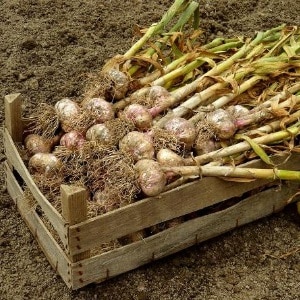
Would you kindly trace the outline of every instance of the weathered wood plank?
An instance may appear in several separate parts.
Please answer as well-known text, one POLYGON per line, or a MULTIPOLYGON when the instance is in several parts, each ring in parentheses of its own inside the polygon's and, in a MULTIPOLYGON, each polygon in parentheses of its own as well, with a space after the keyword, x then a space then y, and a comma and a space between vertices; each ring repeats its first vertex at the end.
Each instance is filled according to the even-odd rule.
POLYGON ((17 206, 18 201, 21 201, 23 198, 23 191, 16 180, 7 162, 4 162, 4 166, 6 177, 6 187, 9 194, 12 199, 17 206))
POLYGON ((21 108, 22 104, 22 98, 20 93, 16 93, 18 94, 14 94, 6 95, 4 99, 5 113, 5 126, 10 134, 14 142, 22 142, 23 134, 22 110, 21 108))
MULTIPOLYGON (((78 253, 78 246, 83 251, 104 243, 151 226, 158 223, 178 217, 234 197, 238 197, 246 192, 262 186, 271 181, 263 180, 258 180, 245 183, 223 181, 222 179, 207 177, 192 183, 187 184, 175 189, 162 194, 158 197, 151 198, 143 200, 119 209, 106 214, 70 227, 69 243, 69 247, 72 253, 78 253)), ((281 167, 286 167, 292 170, 298 165, 299 155, 294 155, 281 167)), ((258 160, 246 165, 249 167, 266 167, 262 161, 258 160)))
MULTIPOLYGON (((61 185, 61 194, 62 214, 64 218, 68 221, 70 225, 74 225, 87 219, 87 205, 88 193, 86 189, 82 187, 73 186, 67 185, 61 185)), ((89 250, 82 252, 75 255, 68 251, 68 253, 72 262, 76 262, 86 258, 90 257, 90 251, 89 250)))
POLYGON ((43 252, 54 269, 62 278, 64 280, 68 287, 71 287, 71 281, 70 262, 64 252, 60 247, 51 234, 40 219, 38 215, 35 211, 33 207, 28 206, 28 203, 24 199, 24 193, 15 178, 8 166, 6 166, 6 174, 7 188, 8 192, 14 201, 22 217, 26 223, 28 227, 34 236, 43 252))
POLYGON ((131 205, 111 212, 78 225, 70 226, 69 247, 74 254, 79 245, 83 249, 90 249, 95 246, 140 230, 170 219, 184 215, 235 196, 239 196, 245 192, 251 190, 256 187, 267 183, 257 181, 243 185, 231 182, 223 182, 222 180, 214 178, 203 178, 203 180, 195 183, 185 185, 165 193, 158 197, 150 198, 137 202, 131 205))
POLYGON ((248 198, 231 207, 221 211, 191 220, 175 227, 166 230, 160 233, 137 242, 98 256, 93 257, 72 265, 73 275, 73 282, 72 283, 73 289, 77 289, 90 283, 97 281, 101 281, 136 268, 152 261, 166 256, 188 247, 192 245, 209 239, 235 228, 266 216, 285 207, 287 199, 297 191, 299 185, 284 184, 280 191, 276 188, 271 188, 248 198))
POLYGON ((34 182, 30 174, 21 158, 15 145, 6 128, 4 128, 3 133, 4 145, 5 153, 8 163, 12 165, 22 178, 30 190, 37 202, 41 207, 46 216, 56 230, 65 246, 67 243, 67 223, 40 191, 34 182))

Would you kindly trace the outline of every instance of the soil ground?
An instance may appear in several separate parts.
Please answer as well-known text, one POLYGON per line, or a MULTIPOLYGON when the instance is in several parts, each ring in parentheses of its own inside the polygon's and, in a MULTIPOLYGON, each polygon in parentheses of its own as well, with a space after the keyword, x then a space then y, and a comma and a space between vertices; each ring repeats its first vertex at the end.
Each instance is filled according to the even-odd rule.
MULTIPOLYGON (((172 299, 261 299, 272 300, 299 299, 300 284, 299 219, 295 205, 290 205, 283 211, 166 258, 117 277, 101 284, 94 284, 77 291, 70 291, 51 267, 19 215, 4 188, 0 200, 0 299, 22 300, 27 299, 172 299)), ((118 53, 124 53, 132 43, 134 25, 148 26, 159 19, 173 1, 169 0, 155 0, 149 1, 133 0, 87 1, 35 0, 1 0, 0 5, 0 97, 10 93, 22 93, 25 99, 24 108, 29 112, 38 103, 44 101, 52 104, 63 97, 76 97, 81 95, 85 81, 89 74, 100 68, 107 59, 118 53)), ((300 0, 201 0, 201 26, 208 41, 217 35, 233 36, 242 34, 251 36, 258 30, 264 30, 285 23, 292 25, 300 25, 300 0)), ((3 123, 4 111, 1 101, 0 112, 1 122, 3 123)), ((1 183, 4 187, 4 174, 1 170, 1 183)), ((1 141, 1 159, 4 159, 3 146, 1 141)))

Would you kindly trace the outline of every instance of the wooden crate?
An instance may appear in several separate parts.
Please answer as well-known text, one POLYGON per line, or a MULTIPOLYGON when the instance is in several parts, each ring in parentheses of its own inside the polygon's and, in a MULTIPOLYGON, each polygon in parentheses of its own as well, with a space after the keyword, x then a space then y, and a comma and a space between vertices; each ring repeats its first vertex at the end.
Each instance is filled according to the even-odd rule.
MULTIPOLYGON (((282 182, 266 180, 258 180, 250 182, 233 182, 215 178, 204 178, 164 193, 156 197, 148 198, 91 219, 87 219, 87 198, 85 189, 72 186, 61 186, 61 197, 63 213, 58 213, 37 187, 22 160, 15 145, 22 142, 22 135, 24 122, 21 118, 21 108, 22 100, 20 94, 12 94, 5 97, 5 125, 3 131, 6 159, 5 166, 7 189, 17 208, 54 269, 58 272, 69 288, 78 289, 90 283, 103 281, 109 278, 136 268, 152 261, 166 256, 245 224, 271 214, 282 209, 287 205, 287 200, 298 190, 298 184, 287 182, 282 182), (191 214, 195 215, 182 223, 140 240, 101 254, 92 255, 92 250, 102 244, 125 236, 156 224, 182 216, 186 216, 191 214), (31 205, 24 195, 24 184, 30 190, 36 201, 37 205, 31 205), (45 222, 45 218, 51 224, 52 230, 45 222)), ((299 155, 293 154, 281 168, 297 169, 299 165, 299 155)), ((265 167, 262 161, 259 160, 246 164, 253 167, 265 167)))

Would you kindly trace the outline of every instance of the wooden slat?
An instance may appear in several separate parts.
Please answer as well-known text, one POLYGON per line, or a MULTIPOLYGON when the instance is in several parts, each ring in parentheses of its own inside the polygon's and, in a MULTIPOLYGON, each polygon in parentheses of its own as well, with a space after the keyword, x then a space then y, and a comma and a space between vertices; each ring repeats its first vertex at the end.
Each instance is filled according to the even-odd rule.
POLYGON ((188 247, 196 243, 207 240, 237 227, 269 215, 276 211, 281 210, 286 204, 287 199, 297 191, 298 185, 294 185, 284 184, 280 191, 276 188, 271 188, 248 198, 229 208, 222 211, 194 219, 143 240, 112 251, 80 262, 72 265, 73 275, 73 280, 72 285, 73 289, 77 289, 90 283, 97 281, 103 281, 109 278, 136 268, 149 262, 166 256, 188 247))
POLYGON ((40 191, 34 182, 30 174, 21 158, 15 145, 6 128, 4 128, 3 133, 5 154, 7 159, 8 163, 10 163, 22 178, 30 190, 37 202, 41 207, 41 208, 50 222, 57 232, 65 246, 67 243, 67 223, 57 211, 49 202, 40 191))
POLYGON ((14 94, 6 95, 4 99, 5 113, 5 126, 10 134, 14 142, 22 142, 23 134, 22 110, 21 105, 22 107, 22 98, 20 93, 16 93, 18 94, 14 94))
POLYGON ((222 201, 235 196, 239 196, 245 192, 262 185, 266 183, 257 181, 243 185, 231 182, 223 182, 222 180, 214 178, 203 178, 203 180, 198 182, 185 185, 171 191, 164 193, 160 197, 150 198, 137 202, 133 204, 111 212, 78 225, 70 226, 69 231, 69 246, 71 253, 76 253, 78 247, 82 249, 91 249, 98 245, 140 230, 170 219, 178 217, 222 201))
POLYGON ((5 177, 6 183, 5 181, 7 191, 14 202, 15 205, 17 205, 17 203, 23 196, 23 191, 16 180, 8 164, 9 163, 5 161, 4 163, 4 167, 6 178, 5 177))
MULTIPOLYGON (((158 223, 178 217, 234 197, 240 196, 244 193, 262 186, 271 181, 263 180, 258 180, 246 183, 229 182, 216 178, 204 178, 200 180, 180 187, 165 193, 158 197, 146 199, 79 224, 70 227, 69 244, 70 251, 77 254, 81 248, 81 251, 90 249, 105 242, 115 239, 151 226, 158 223)), ((294 155, 281 167, 286 167, 292 170, 298 167, 299 155, 294 155)), ((260 160, 247 164, 248 167, 265 167, 264 163, 260 160)))
POLYGON ((49 262, 57 273, 60 275, 67 285, 69 287, 71 287, 71 281, 70 262, 64 252, 60 247, 51 234, 40 219, 38 215, 33 208, 29 207, 24 198, 24 193, 15 178, 8 166, 6 166, 6 171, 7 189, 10 195, 16 204, 19 211, 22 217, 30 230, 39 244, 40 247, 46 256, 49 262))
MULTIPOLYGON (((88 193, 86 189, 82 187, 79 187, 67 185, 61 185, 61 197, 62 211, 62 215, 64 219, 68 221, 70 225, 74 225, 87 219, 87 205, 88 193)), ((90 257, 90 251, 88 250, 74 255, 68 251, 68 253, 72 262, 76 262, 86 258, 90 257)))

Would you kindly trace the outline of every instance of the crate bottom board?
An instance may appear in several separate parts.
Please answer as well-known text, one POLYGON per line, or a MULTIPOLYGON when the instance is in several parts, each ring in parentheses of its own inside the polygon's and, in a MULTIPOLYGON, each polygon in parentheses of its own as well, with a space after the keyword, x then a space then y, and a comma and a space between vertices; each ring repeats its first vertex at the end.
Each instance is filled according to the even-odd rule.
POLYGON ((62 278, 68 287, 74 289, 78 289, 91 283, 104 281, 110 278, 126 272, 153 261, 162 258, 191 246, 222 234, 235 228, 259 219, 278 211, 284 208, 287 204, 287 199, 294 195, 298 189, 298 184, 284 183, 281 188, 275 187, 269 188, 261 192, 249 197, 226 209, 193 219, 144 239, 140 241, 115 249, 106 253, 94 256, 72 264, 65 253, 60 247, 46 227, 34 208, 30 208, 23 199, 24 195, 22 190, 9 167, 6 168, 7 189, 9 194, 15 202, 22 217, 42 249, 49 262, 55 270, 62 278))

